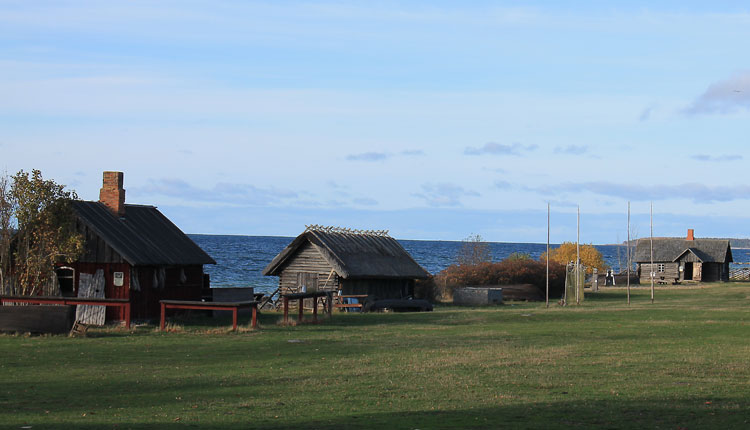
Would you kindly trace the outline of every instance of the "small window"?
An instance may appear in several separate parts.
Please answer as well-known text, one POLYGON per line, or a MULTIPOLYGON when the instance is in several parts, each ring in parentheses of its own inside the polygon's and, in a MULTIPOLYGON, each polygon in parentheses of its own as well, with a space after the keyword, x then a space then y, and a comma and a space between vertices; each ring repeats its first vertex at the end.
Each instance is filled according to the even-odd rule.
POLYGON ((665 269, 665 264, 661 263, 659 265, 658 263, 657 271, 660 273, 664 273, 665 269))

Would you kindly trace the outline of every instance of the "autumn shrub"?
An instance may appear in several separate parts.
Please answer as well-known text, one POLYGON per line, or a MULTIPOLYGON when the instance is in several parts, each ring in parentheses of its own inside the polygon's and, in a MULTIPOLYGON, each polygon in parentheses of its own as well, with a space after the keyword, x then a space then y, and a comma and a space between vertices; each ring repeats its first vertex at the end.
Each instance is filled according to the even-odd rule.
MULTIPOLYGON (((605 262, 601 253, 592 244, 581 244, 578 248, 581 262, 586 268, 586 273, 591 274, 594 268, 598 269, 600 273, 605 272, 609 267, 605 262)), ((550 250, 550 261, 564 265, 572 261, 576 261, 577 250, 576 243, 570 242, 564 242, 558 247, 550 250)), ((544 262, 546 258, 546 252, 540 257, 540 261, 544 262)))
MULTIPOLYGON (((451 298, 454 289, 470 286, 497 285, 531 284, 544 291, 546 287, 546 262, 534 260, 529 258, 509 258, 499 262, 491 263, 486 262, 472 265, 451 265, 436 275, 433 281, 436 289, 441 295, 441 299, 445 300, 451 298)), ((563 293, 565 278, 565 265, 550 261, 550 295, 557 297, 563 293)))

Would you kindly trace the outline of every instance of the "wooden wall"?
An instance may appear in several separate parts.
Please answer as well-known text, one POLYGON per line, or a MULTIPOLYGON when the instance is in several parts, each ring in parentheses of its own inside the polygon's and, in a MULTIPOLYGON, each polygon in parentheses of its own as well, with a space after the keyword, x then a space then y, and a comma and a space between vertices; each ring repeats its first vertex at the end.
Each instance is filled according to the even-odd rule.
MULTIPOLYGON (((680 280, 679 263, 667 262, 660 263, 654 261, 653 270, 654 274, 655 272, 654 283, 665 282, 671 284, 680 280), (664 271, 659 273, 658 269, 660 264, 664 264, 664 271)), ((637 268, 640 278, 640 283, 645 284, 650 284, 651 280, 650 276, 651 268, 651 263, 638 263, 638 268, 637 268)))
POLYGON ((279 276, 279 284, 282 294, 298 292, 298 284, 303 279, 307 280, 311 277, 317 279, 317 290, 337 291, 339 287, 339 277, 335 272, 331 275, 332 267, 318 250, 316 246, 308 242, 298 248, 296 253, 289 258, 282 269, 279 276))
MULTIPOLYGON (((710 282, 725 281, 729 280, 729 263, 704 263, 693 261, 695 259, 686 259, 682 261, 674 263, 663 263, 666 270, 662 273, 658 272, 658 263, 654 263, 655 273, 656 271, 655 282, 667 282, 671 283, 675 281, 681 282, 685 280, 686 262, 692 263, 692 279, 688 280, 697 281, 710 282), (684 271, 679 271, 681 266, 684 271)), ((649 275, 650 267, 650 263, 638 263, 638 271, 640 278, 640 282, 644 284, 650 283, 650 279, 649 275)), ((688 265, 687 270, 690 270, 688 265)))
MULTIPOLYGON (((77 262, 64 266, 71 267, 75 270, 74 281, 74 295, 78 296, 78 289, 81 273, 95 274, 98 269, 102 269, 104 273, 105 283, 105 298, 122 298, 129 299, 130 273, 131 266, 127 263, 91 263, 77 262), (114 272, 123 272, 124 276, 123 282, 123 286, 119 287, 114 286, 114 272)), ((124 309, 117 307, 106 307, 106 321, 118 321, 124 319, 124 309)))
POLYGON ((413 295, 414 289, 414 281, 410 279, 359 279, 355 280, 344 280, 342 283, 342 293, 345 295, 351 295, 366 294, 373 296, 377 299, 398 299, 413 295))
POLYGON ((203 268, 201 264, 191 266, 174 266, 164 267, 165 277, 164 286, 154 285, 154 275, 161 270, 161 266, 136 266, 140 290, 131 289, 130 293, 131 301, 131 317, 135 319, 157 319, 160 314, 160 306, 159 301, 168 299, 175 300, 201 300, 203 283, 203 268), (186 280, 182 283, 180 273, 184 270, 186 280))

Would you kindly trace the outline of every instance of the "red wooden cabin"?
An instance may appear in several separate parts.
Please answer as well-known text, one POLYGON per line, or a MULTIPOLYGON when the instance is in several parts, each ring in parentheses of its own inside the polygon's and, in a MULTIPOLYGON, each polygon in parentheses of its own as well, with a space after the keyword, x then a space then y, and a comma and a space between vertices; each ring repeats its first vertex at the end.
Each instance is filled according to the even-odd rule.
MULTIPOLYGON (((87 201, 73 201, 73 208, 77 218, 77 228, 86 239, 86 251, 77 261, 59 268, 57 272, 62 295, 78 295, 78 288, 81 274, 95 274, 99 268, 104 272, 105 298, 128 298, 131 303, 131 317, 135 319, 154 319, 159 317, 159 300, 166 299, 189 300, 201 300, 203 290, 209 288, 208 277, 203 271, 203 264, 216 264, 214 260, 168 219, 154 206, 125 204, 125 193, 122 172, 105 172, 99 202, 87 201)), ((122 320, 124 316, 119 308, 107 308, 106 320, 122 320)))

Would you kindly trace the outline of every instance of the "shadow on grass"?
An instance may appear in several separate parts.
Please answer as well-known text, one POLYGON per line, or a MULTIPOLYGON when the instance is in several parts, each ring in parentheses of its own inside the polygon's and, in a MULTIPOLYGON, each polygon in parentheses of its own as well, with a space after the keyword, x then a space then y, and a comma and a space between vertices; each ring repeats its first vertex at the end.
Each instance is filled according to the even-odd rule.
MULTIPOLYGON (((562 401, 479 408, 464 410, 397 412, 382 411, 368 413, 340 412, 347 409, 345 401, 336 406, 339 416, 312 418, 287 410, 281 405, 274 410, 271 418, 260 417, 249 408, 238 408, 232 411, 222 410, 213 411, 204 417, 193 415, 189 412, 173 414, 153 422, 146 418, 140 423, 117 422, 95 415, 85 418, 76 418, 74 423, 54 422, 54 428, 97 429, 102 428, 135 429, 219 428, 229 430, 249 428, 275 430, 294 428, 308 428, 338 430, 359 428, 408 429, 488 429, 505 428, 550 429, 585 428, 608 429, 649 428, 692 429, 747 428, 749 407, 728 400, 714 399, 710 403, 702 399, 692 398, 672 401, 648 399, 637 400, 585 401, 562 401)), ((30 419, 25 421, 17 421, 13 428, 23 425, 30 425, 34 428, 47 428, 49 422, 43 419, 30 419)))

